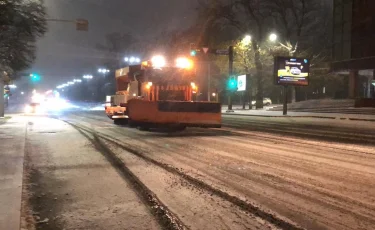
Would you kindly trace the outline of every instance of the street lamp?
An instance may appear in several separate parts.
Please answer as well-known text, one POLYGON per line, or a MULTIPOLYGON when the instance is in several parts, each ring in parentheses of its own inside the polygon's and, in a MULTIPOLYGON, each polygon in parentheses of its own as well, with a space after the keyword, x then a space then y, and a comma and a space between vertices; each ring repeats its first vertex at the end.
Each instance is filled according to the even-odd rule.
POLYGON ((164 57, 160 55, 159 55, 152 57, 151 61, 154 68, 160 68, 165 67, 166 63, 166 61, 164 57))
POLYGON ((241 43, 244 45, 249 45, 251 42, 251 36, 250 35, 246 35, 242 40, 241 43))
POLYGON ((97 72, 101 73, 106 74, 104 73, 108 73, 111 71, 107 69, 102 68, 104 69, 101 68, 97 70, 99 71, 97 72))
POLYGON ((193 66, 193 62, 191 60, 184 57, 181 57, 176 59, 176 67, 183 69, 191 69, 193 66))
POLYGON ((57 89, 61 89, 70 85, 71 84, 62 84, 56 87, 57 89))
POLYGON ((273 34, 270 34, 269 39, 271 42, 275 42, 277 39, 277 35, 275 33, 271 33, 273 34))
POLYGON ((137 57, 132 56, 130 57, 126 57, 125 56, 124 61, 130 63, 131 64, 136 63, 140 63, 141 61, 141 59, 137 57))
POLYGON ((83 78, 86 79, 92 79, 94 77, 91 75, 84 75, 83 78))

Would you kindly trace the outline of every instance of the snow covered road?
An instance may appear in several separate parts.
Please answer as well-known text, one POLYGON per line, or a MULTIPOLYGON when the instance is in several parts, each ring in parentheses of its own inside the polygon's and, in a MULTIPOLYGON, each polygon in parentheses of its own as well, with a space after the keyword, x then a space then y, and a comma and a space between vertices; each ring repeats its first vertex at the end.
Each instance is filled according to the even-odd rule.
MULTIPOLYGON (((117 167, 124 167, 146 187, 181 223, 183 227, 194 229, 371 229, 375 226, 375 147, 375 123, 305 118, 269 118, 228 116, 224 117, 224 127, 220 129, 188 129, 183 132, 170 133, 153 131, 145 132, 122 126, 116 126, 100 112, 73 112, 57 118, 68 122, 79 131, 88 135, 93 143, 98 143, 106 149, 107 158, 117 167)), ((72 151, 70 158, 79 157, 79 152, 72 151)), ((94 170, 104 170, 100 167, 94 170)))

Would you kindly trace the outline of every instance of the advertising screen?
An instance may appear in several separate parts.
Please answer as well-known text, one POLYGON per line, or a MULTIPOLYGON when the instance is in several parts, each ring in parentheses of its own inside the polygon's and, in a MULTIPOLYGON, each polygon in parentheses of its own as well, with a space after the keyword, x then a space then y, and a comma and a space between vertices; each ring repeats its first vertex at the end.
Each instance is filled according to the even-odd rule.
POLYGON ((279 85, 283 85, 304 86, 308 86, 309 82, 309 75, 310 63, 308 59, 304 58, 282 57, 275 57, 275 63, 274 61, 275 71, 275 83, 279 85))
POLYGON ((239 77, 238 75, 237 82, 237 91, 246 91, 246 75, 240 75, 239 77))

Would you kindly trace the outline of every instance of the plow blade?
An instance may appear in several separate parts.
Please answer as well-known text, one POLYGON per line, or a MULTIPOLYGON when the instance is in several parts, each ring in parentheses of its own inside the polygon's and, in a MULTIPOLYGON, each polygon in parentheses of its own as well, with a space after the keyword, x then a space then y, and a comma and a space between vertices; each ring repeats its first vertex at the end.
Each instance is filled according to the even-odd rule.
POLYGON ((128 100, 128 117, 134 122, 141 124, 146 124, 152 126, 169 126, 180 125, 188 127, 208 127, 217 128, 221 127, 221 103, 201 102, 166 101, 148 101, 136 99, 128 100))

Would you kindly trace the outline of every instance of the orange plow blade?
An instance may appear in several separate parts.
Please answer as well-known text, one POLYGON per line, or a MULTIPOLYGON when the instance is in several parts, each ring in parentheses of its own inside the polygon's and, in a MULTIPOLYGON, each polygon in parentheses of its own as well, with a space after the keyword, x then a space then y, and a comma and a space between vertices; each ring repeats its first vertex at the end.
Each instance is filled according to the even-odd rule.
POLYGON ((148 101, 136 99, 128 100, 128 115, 131 120, 136 123, 160 126, 177 125, 182 125, 188 127, 206 127, 221 128, 221 103, 201 102, 168 101, 148 101))

